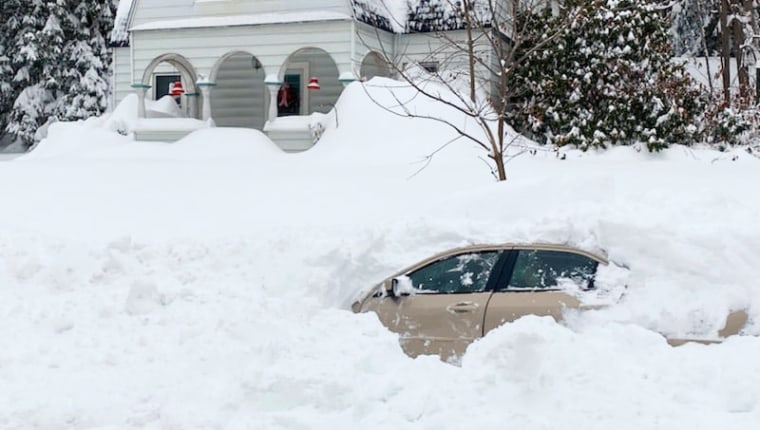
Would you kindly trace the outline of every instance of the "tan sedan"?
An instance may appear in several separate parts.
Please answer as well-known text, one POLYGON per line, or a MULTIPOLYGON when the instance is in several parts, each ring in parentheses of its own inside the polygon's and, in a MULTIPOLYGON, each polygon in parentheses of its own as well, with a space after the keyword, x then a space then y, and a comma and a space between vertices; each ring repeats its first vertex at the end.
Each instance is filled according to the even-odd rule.
MULTIPOLYGON (((585 305, 575 295, 568 293, 570 287, 581 294, 593 289, 597 266, 609 264, 605 257, 563 245, 530 244, 477 245, 454 249, 434 256, 399 272, 376 286, 351 306, 354 312, 375 312, 386 327, 399 334, 402 348, 408 355, 435 354, 444 359, 455 358, 462 355, 470 343, 497 327, 526 315, 549 316, 561 321, 565 309, 599 308, 585 305)), ((721 337, 736 334, 747 321, 747 313, 740 311, 730 314, 725 327, 720 333, 721 337)), ((670 344, 677 345, 689 341, 682 339, 669 339, 670 344)))

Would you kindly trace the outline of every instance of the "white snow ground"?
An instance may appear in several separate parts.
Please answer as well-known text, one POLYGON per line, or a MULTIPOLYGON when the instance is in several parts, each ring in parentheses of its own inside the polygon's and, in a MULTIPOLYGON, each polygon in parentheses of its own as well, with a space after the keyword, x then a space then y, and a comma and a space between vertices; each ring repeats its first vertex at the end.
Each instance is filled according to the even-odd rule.
MULTIPOLYGON (((339 102, 340 126, 331 121, 321 143, 304 154, 285 154, 255 130, 204 129, 176 144, 138 143, 108 130, 105 118, 77 124, 57 124, 33 153, 0 164, 0 182, 4 183, 0 240, 0 429, 464 429, 757 429, 760 424, 760 193, 760 160, 740 149, 725 153, 677 146, 657 155, 622 147, 599 153, 575 151, 524 153, 508 163, 509 182, 494 183, 478 149, 463 141, 451 144, 427 165, 421 160, 454 135, 440 124, 391 116, 369 102, 359 84, 351 85, 339 102), (616 296, 628 286, 617 305, 572 319, 564 326, 542 318, 526 318, 500 328, 470 348, 459 368, 428 357, 411 359, 402 354, 396 339, 371 314, 355 315, 346 309, 356 294, 397 269, 443 249, 471 242, 559 241, 606 253, 631 270, 609 269, 599 286, 616 296), (717 345, 670 348, 659 334, 715 336, 728 311, 745 308, 752 318, 744 334, 717 345)), ((454 115, 418 98, 411 102, 417 111, 454 115)))

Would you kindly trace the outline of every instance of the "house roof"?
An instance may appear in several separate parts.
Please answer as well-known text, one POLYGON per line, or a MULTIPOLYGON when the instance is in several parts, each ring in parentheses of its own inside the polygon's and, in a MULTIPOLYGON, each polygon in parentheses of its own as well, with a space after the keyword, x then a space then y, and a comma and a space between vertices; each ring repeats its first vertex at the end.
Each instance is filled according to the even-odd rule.
POLYGON ((173 29, 214 27, 224 27, 254 25, 288 23, 297 23, 323 21, 352 20, 351 16, 340 13, 325 11, 307 11, 309 12, 276 13, 267 13, 251 15, 240 15, 222 16, 202 17, 157 21, 153 21, 130 28, 131 31, 173 29))
MULTIPOLYGON (((351 0, 352 12, 355 19, 378 28, 395 33, 405 33, 439 31, 462 29, 464 24, 459 9, 462 0, 351 0)), ((175 28, 191 28, 238 25, 252 25, 270 23, 283 23, 306 22, 322 20, 339 20, 352 18, 341 14, 321 11, 289 13, 275 13, 252 15, 217 17, 201 17, 176 20, 157 21, 129 28, 131 17, 137 2, 136 0, 120 0, 111 34, 111 46, 129 46, 129 30, 141 30, 175 28)), ((485 6, 481 0, 473 0, 477 11, 485 6)))

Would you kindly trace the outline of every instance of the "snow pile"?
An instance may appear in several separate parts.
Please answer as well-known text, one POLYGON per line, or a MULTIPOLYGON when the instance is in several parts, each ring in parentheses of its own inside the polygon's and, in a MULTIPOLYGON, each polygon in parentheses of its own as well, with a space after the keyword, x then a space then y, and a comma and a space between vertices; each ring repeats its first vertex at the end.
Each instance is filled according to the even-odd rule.
MULTIPOLYGON (((740 150, 729 152, 674 147, 656 155, 620 147, 603 153, 514 149, 506 183, 495 183, 475 144, 456 140, 454 132, 438 122, 391 115, 368 98, 395 103, 383 80, 349 86, 338 103, 339 126, 329 120, 321 141, 309 152, 286 155, 261 134, 252 130, 204 129, 174 144, 134 141, 109 130, 105 120, 54 125, 35 151, 0 166, 5 212, 0 222, 0 391, 0 428, 144 429, 451 428, 612 428, 754 429, 760 421, 760 337, 760 293, 755 256, 760 253, 760 198, 753 187, 760 179, 760 160, 740 150), (599 289, 626 292, 612 308, 571 317, 566 326, 542 318, 526 318, 500 328, 472 346, 458 368, 428 357, 413 360, 403 355, 395 338, 371 315, 355 315, 346 308, 355 295, 396 270, 446 248, 475 242, 567 242, 591 250, 605 250, 611 260, 630 268, 603 268, 599 289), (657 332, 714 336, 730 310, 745 309, 752 318, 745 334, 718 345, 671 348, 657 332)), ((457 120, 456 113, 412 96, 408 108, 457 120)))
POLYGON ((189 127, 195 129, 207 126, 203 121, 190 118, 186 118, 174 99, 168 95, 156 100, 145 100, 145 118, 138 118, 138 106, 139 100, 137 94, 128 94, 112 112, 98 119, 91 119, 92 123, 123 134, 127 134, 138 128, 154 128, 158 129, 165 128, 173 129, 189 127))

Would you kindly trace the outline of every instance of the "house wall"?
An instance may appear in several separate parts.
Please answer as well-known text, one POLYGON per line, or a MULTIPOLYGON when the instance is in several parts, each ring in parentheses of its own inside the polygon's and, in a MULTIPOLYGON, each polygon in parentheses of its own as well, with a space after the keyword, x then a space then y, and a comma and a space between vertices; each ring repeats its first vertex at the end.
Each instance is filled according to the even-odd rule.
POLYGON ((127 47, 113 48, 113 78, 112 107, 114 107, 123 100, 126 96, 132 92, 131 86, 132 82, 130 59, 130 48, 127 47))
POLYGON ((350 21, 320 22, 291 24, 183 29, 138 31, 132 32, 133 40, 135 80, 140 80, 146 68, 152 60, 166 53, 176 53, 185 57, 192 63, 197 72, 209 77, 216 63, 226 54, 234 52, 246 52, 255 56, 262 64, 267 75, 278 75, 288 56, 301 48, 312 47, 322 49, 330 54, 341 70, 350 68, 350 44, 347 37, 350 27, 350 21))
MULTIPOLYGON (((382 30, 377 29, 361 22, 355 23, 355 46, 353 59, 358 68, 368 53, 375 52, 386 58, 394 58, 396 55, 396 35, 382 30)), ((355 71, 357 77, 361 78, 359 69, 355 71)))
MULTIPOLYGON (((133 60, 124 76, 134 76, 134 82, 144 82, 152 85, 152 75, 144 76, 146 70, 153 60, 167 53, 177 54, 187 59, 194 69, 196 79, 203 77, 219 80, 235 79, 234 74, 244 75, 244 68, 250 70, 250 61, 231 62, 223 69, 218 67, 226 56, 240 52, 254 55, 262 66, 261 73, 269 80, 282 78, 287 62, 307 62, 310 76, 319 76, 322 89, 308 94, 309 112, 327 112, 342 90, 342 85, 338 79, 340 72, 352 71, 350 35, 352 21, 340 21, 312 22, 293 24, 282 24, 158 30, 132 31, 132 44, 133 60), (324 53, 316 58, 309 58, 298 50, 320 48, 324 53), (216 76, 217 68, 222 75, 216 76)), ((216 108, 229 112, 233 105, 243 103, 250 95, 244 92, 238 94, 223 87, 211 89, 212 111, 216 108), (217 90, 227 94, 215 101, 214 95, 217 90)), ((121 79, 115 91, 122 96, 132 91, 130 80, 121 79)), ((242 125, 242 119, 230 117, 231 125, 242 125)), ((153 71, 172 69, 164 62, 153 71)), ((256 109, 265 109, 267 104, 261 103, 256 109)), ((304 76, 304 86, 308 81, 309 76, 304 76)), ((251 126, 259 128, 261 124, 257 122, 251 126)), ((249 117, 252 112, 247 112, 244 116, 249 117)))
MULTIPOLYGON (((401 64, 412 62, 433 62, 437 63, 440 71, 449 70, 468 70, 469 55, 460 48, 466 46, 467 35, 465 31, 451 31, 446 34, 454 43, 436 36, 436 33, 415 33, 398 35, 399 39, 397 46, 397 61, 401 64)), ((490 45, 484 37, 480 37, 475 44, 476 55, 483 60, 483 64, 476 65, 475 72, 479 80, 490 87, 491 76, 486 65, 490 65, 493 57, 490 45)))
POLYGON ((265 13, 282 13, 318 10, 322 11, 343 12, 349 16, 350 12, 347 0, 221 0, 212 1, 192 0, 134 0, 137 1, 134 18, 130 26, 136 26, 150 22, 201 16, 232 15, 243 15, 265 13))

